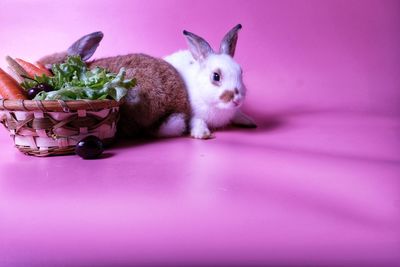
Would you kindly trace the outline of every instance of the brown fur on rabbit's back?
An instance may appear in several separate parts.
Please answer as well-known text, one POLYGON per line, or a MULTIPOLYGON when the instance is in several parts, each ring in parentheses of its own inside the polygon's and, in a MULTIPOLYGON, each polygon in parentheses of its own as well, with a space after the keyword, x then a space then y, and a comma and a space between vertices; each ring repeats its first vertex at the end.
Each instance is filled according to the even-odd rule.
POLYGON ((155 131, 168 116, 174 113, 182 113, 186 115, 187 121, 190 116, 190 106, 186 89, 183 80, 173 66, 161 59, 156 58, 143 54, 131 54, 127 55, 112 57, 95 60, 88 63, 91 67, 98 66, 107 69, 117 74, 121 67, 126 68, 127 78, 136 78, 138 87, 130 91, 121 107, 121 116, 119 124, 119 132, 127 136, 133 136, 142 133, 154 133, 155 131))

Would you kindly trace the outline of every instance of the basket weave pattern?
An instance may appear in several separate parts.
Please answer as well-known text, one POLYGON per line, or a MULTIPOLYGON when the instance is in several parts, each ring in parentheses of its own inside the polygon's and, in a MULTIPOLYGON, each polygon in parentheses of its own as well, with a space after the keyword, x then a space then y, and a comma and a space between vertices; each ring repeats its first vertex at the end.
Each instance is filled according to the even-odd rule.
POLYGON ((116 131, 116 126, 119 116, 118 109, 119 111, 118 102, 110 100, 88 101, 43 101, 21 100, 0 100, 0 122, 8 129, 10 134, 14 141, 16 147, 21 151, 26 154, 37 156, 43 156, 69 154, 74 153, 75 145, 83 138, 89 135, 94 135, 101 139, 105 143, 111 142, 115 135, 116 131))

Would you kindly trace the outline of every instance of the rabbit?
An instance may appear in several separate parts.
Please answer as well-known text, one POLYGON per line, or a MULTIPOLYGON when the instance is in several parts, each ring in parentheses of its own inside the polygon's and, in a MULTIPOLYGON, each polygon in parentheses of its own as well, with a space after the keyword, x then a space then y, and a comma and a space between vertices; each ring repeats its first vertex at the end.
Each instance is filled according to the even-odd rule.
MULTIPOLYGON (((128 92, 127 96, 121 107, 121 114, 118 126, 118 132, 124 136, 136 136, 142 134, 149 134, 161 137, 170 137, 183 135, 189 131, 192 137, 200 139, 212 138, 210 129, 219 128, 231 123, 248 127, 256 127, 254 121, 239 110, 244 98, 246 91, 242 81, 242 73, 240 67, 233 59, 237 38, 237 32, 241 28, 240 24, 227 33, 222 42, 219 54, 214 53, 208 43, 204 39, 184 30, 189 46, 189 51, 179 51, 162 59, 143 54, 131 54, 92 60, 86 63, 91 67, 102 67, 117 73, 122 66, 126 68, 127 78, 136 78, 138 86, 128 92)), ((95 32, 84 36, 72 44, 67 51, 46 56, 36 62, 49 68, 52 64, 64 61, 68 55, 80 55, 83 60, 88 60, 94 53, 103 37, 102 32, 95 32)))
POLYGON ((214 52, 209 43, 199 36, 185 30, 183 33, 186 36, 190 50, 178 51, 164 58, 168 62, 176 68, 185 82, 191 106, 192 115, 190 119, 190 135, 195 138, 206 139, 212 137, 210 129, 220 128, 226 126, 231 123, 242 126, 249 127, 256 127, 255 121, 242 112, 240 108, 245 98, 246 90, 242 80, 242 70, 239 65, 233 58, 235 52, 238 35, 238 31, 242 28, 242 24, 238 24, 225 35, 221 43, 218 54, 214 52))

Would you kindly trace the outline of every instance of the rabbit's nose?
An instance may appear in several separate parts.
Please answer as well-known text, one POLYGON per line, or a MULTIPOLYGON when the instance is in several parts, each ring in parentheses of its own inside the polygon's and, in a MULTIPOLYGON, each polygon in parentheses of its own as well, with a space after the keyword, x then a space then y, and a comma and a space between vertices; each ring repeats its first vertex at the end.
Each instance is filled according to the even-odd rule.
POLYGON ((223 102, 227 103, 233 100, 235 95, 235 92, 230 90, 225 90, 220 97, 220 98, 223 102))
POLYGON ((239 90, 236 88, 235 87, 234 92, 237 96, 239 94, 239 90))

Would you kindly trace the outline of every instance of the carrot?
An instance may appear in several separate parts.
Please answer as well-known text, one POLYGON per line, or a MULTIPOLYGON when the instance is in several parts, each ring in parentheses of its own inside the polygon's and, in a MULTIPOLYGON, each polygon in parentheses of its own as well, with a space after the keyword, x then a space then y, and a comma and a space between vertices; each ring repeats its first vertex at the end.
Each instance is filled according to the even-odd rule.
POLYGON ((24 91, 14 79, 7 73, 2 69, 0 67, 0 96, 4 99, 28 99, 25 94, 24 91))
MULTIPOLYGON (((36 63, 35 65, 39 68, 43 70, 48 71, 51 75, 50 71, 41 63, 37 62, 36 63)), ((51 76, 50 74, 49 76, 51 76)))
POLYGON ((29 75, 29 76, 33 78, 35 75, 40 76, 44 74, 48 76, 52 76, 52 75, 47 69, 43 69, 38 67, 33 64, 18 58, 15 58, 15 60, 29 75))

